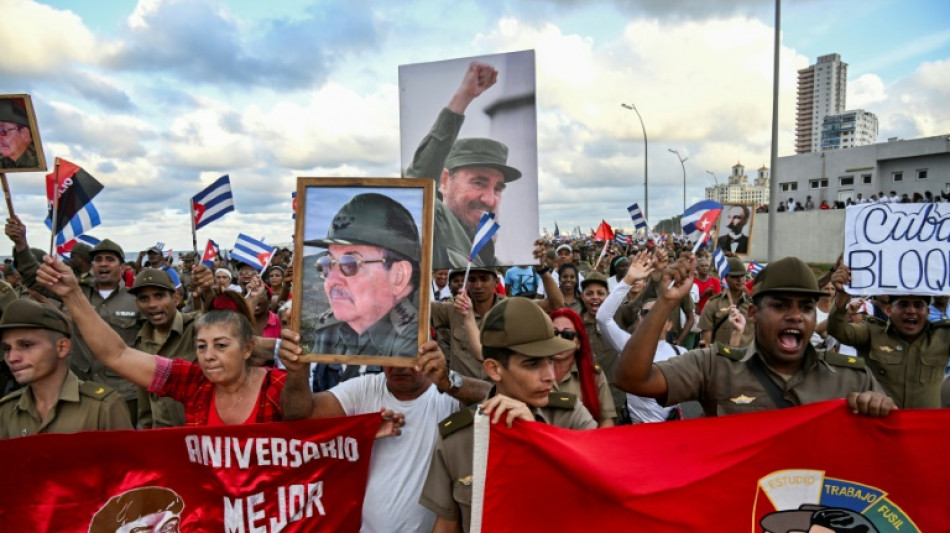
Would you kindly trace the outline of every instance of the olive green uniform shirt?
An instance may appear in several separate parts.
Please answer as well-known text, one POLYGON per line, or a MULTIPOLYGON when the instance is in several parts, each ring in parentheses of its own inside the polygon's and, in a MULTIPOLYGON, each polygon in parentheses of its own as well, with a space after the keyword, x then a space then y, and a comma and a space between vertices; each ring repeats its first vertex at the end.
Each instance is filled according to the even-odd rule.
POLYGON ((0 438, 11 438, 46 433, 71 433, 90 430, 113 430, 132 429, 128 410, 122 397, 115 391, 101 384, 81 381, 69 370, 61 388, 57 403, 50 408, 45 418, 41 418, 36 408, 31 387, 25 387, 14 392, 0 400, 0 438))
MULTIPOLYGON (((440 435, 435 446, 427 477, 418 503, 433 511, 438 516, 448 520, 459 521, 463 532, 468 532, 470 527, 473 468, 474 415, 471 409, 464 409, 440 422, 440 435)), ((575 396, 562 393, 552 393, 547 407, 532 410, 536 420, 562 428, 583 430, 596 428, 597 424, 583 405, 575 396), (559 394, 565 401, 558 401, 559 394)))
MULTIPOLYGON (((734 328, 728 318, 730 305, 730 298, 726 290, 710 297, 707 302, 699 319, 699 327, 703 332, 716 330, 713 334, 712 341, 725 345, 729 345, 734 328)), ((747 320, 741 339, 740 346, 747 346, 753 341, 755 333, 755 327, 752 321, 747 320)), ((752 298, 747 294, 743 293, 736 307, 748 319, 748 310, 752 303, 752 298)))
POLYGON ((873 391, 885 393, 868 371, 862 358, 819 352, 808 344, 801 369, 787 381, 767 364, 754 344, 745 349, 714 344, 713 346, 689 351, 667 360, 655 363, 665 376, 668 386, 667 398, 658 400, 661 405, 668 406, 688 401, 699 401, 707 416, 714 416, 776 409, 765 388, 745 362, 752 357, 760 357, 768 376, 784 393, 784 397, 795 406, 844 397, 853 392, 873 391))
POLYGON ((35 142, 31 142, 29 146, 16 161, 9 157, 0 157, 0 168, 35 168, 39 166, 39 161, 36 153, 35 142))
POLYGON ((359 334, 346 323, 336 320, 331 309, 320 315, 316 321, 317 328, 312 353, 318 354, 416 357, 418 353, 418 309, 409 298, 403 298, 395 304, 392 310, 366 330, 359 334))
MULTIPOLYGON (((151 323, 146 322, 135 338, 134 348, 147 353, 159 355, 173 359, 181 359, 192 362, 196 362, 196 351, 195 346, 196 332, 195 323, 200 313, 183 313, 176 311, 168 336, 163 340, 151 323)), ((170 398, 160 397, 140 388, 138 405, 139 415, 139 425, 143 428, 157 428, 183 426, 185 422, 184 408, 182 404, 170 398)))
MULTIPOLYGON (((599 366, 595 366, 595 383, 601 411, 599 422, 613 419, 618 416, 616 408, 606 376, 599 366)), ((583 397, 580 376, 575 362, 570 369, 556 386, 556 390, 573 394, 579 399, 583 397)))
POLYGON ((848 323, 846 319, 846 308, 832 308, 827 321, 828 333, 845 345, 853 346, 865 358, 873 374, 897 405, 902 408, 936 408, 941 406, 941 390, 944 380, 944 371, 950 358, 950 321, 926 324, 921 334, 912 343, 905 340, 890 323, 870 320, 857 324, 848 323))
MULTIPOLYGON (((453 370, 463 376, 484 380, 488 380, 488 376, 484 369, 483 361, 472 352, 469 339, 464 326, 464 317, 454 311, 454 302, 431 302, 430 307, 430 319, 434 328, 438 331, 448 329, 448 343, 450 351, 444 354, 447 360, 449 370, 453 370)), ((484 317, 472 308, 477 326, 481 326, 484 317)), ((495 294, 492 308, 506 297, 495 294)))
POLYGON ((613 399, 613 404, 616 411, 618 406, 626 406, 626 393, 613 385, 615 371, 619 362, 619 354, 615 351, 601 334, 595 319, 588 314, 582 315, 584 325, 589 341, 595 364, 601 369, 605 376, 613 399))
MULTIPOLYGON (((438 188, 445 161, 457 137, 465 117, 443 107, 429 133, 423 138, 414 155, 412 164, 406 171, 406 177, 434 179, 438 188)), ((474 229, 468 230, 443 202, 440 195, 435 207, 432 269, 456 269, 465 267, 472 248, 474 229)), ((472 262, 473 266, 492 266, 498 264, 494 250, 494 243, 490 240, 481 250, 472 262)))

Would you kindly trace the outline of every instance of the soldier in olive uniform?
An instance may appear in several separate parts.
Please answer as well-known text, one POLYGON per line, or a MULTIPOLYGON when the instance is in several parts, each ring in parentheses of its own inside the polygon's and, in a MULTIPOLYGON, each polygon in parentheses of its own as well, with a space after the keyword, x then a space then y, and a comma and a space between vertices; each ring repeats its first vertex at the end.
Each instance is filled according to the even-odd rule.
MULTIPOLYGON (((701 346, 708 346, 715 342, 723 345, 728 344, 733 332, 733 325, 729 319, 730 309, 734 306, 748 319, 748 308, 752 305, 752 299, 746 290, 744 283, 746 275, 745 266, 738 257, 728 257, 729 270, 726 281, 728 289, 710 297, 706 304, 700 317, 699 325, 702 332, 701 346)), ((742 335, 741 346, 745 346, 752 342, 754 334, 754 325, 746 319, 746 325, 742 335)))
POLYGON ((898 406, 904 408, 936 408, 941 406, 941 388, 944 382, 944 371, 950 358, 950 319, 932 323, 928 319, 929 296, 890 296, 888 307, 889 320, 885 322, 872 318, 857 324, 848 324, 846 316, 850 296, 844 290, 850 279, 850 269, 842 264, 831 277, 836 289, 835 305, 828 319, 828 333, 846 345, 852 346, 865 358, 874 375, 898 406))
MULTIPOLYGON (((480 331, 485 371, 496 385, 480 409, 496 423, 505 419, 510 426, 515 418, 546 423, 569 429, 593 429, 598 425, 574 394, 553 392, 555 375, 552 359, 554 355, 574 348, 573 342, 556 336, 551 319, 536 305, 525 298, 509 298, 494 306, 484 318, 480 331)), ((464 409, 439 423, 440 437, 436 444, 420 500, 421 504, 437 514, 434 531, 469 531, 471 515, 471 489, 473 469, 473 411, 464 409)))
POLYGON ((325 238, 304 241, 304 245, 326 248, 329 252, 317 259, 317 268, 324 281, 324 291, 329 301, 330 308, 317 317, 315 342, 312 353, 323 354, 416 357, 418 349, 418 293, 420 274, 421 247, 418 228, 411 213, 402 205, 387 196, 376 193, 365 193, 352 197, 335 215, 325 238))
POLYGON ((35 146, 26 110, 15 102, 12 98, 0 99, 0 169, 17 168, 37 168, 39 164, 35 146))
MULTIPOLYGON (((434 124, 415 152, 412 164, 406 171, 406 176, 434 179, 438 180, 439 197, 435 207, 433 268, 464 268, 472 248, 473 238, 483 212, 497 213, 506 184, 522 177, 521 171, 507 165, 508 149, 506 145, 490 139, 478 138, 457 139, 463 122, 465 110, 472 101, 495 83, 498 71, 489 65, 473 62, 469 67, 458 90, 438 116, 434 124)), ((473 266, 491 266, 500 264, 495 257, 494 242, 488 242, 473 261, 473 266)))
POLYGON ((25 386, 0 400, 0 438, 9 438, 45 433, 70 433, 88 430, 115 430, 132 428, 129 414, 121 395, 105 385, 81 380, 68 369, 67 360, 70 349, 70 326, 65 316, 54 309, 28 299, 20 299, 7 306, 0 321, 0 336, 4 357, 18 383, 25 386))
MULTIPOLYGON (((121 279, 121 265, 124 260, 124 251, 118 244, 108 239, 104 239, 89 251, 89 256, 92 260, 92 266, 80 267, 80 271, 75 270, 76 265, 71 265, 76 273, 83 293, 103 320, 129 345, 133 344, 143 321, 134 297, 124 286, 121 279)), ((133 424, 137 424, 138 412, 138 388, 99 362, 91 352, 80 334, 76 330, 72 344, 72 356, 69 361, 70 368, 81 379, 104 384, 116 390, 126 401, 133 424)), ((7 221, 6 233, 14 243, 14 259, 26 285, 59 302, 60 298, 36 283, 36 273, 40 264, 28 246, 25 227, 16 216, 7 221)), ((78 266, 84 262, 77 256, 78 266)))
POLYGON ((719 345, 690 351, 653 365, 654 346, 658 343, 666 317, 680 299, 689 292, 695 259, 689 254, 664 271, 660 284, 661 293, 652 310, 642 321, 624 348, 616 375, 616 384, 624 390, 637 395, 656 398, 662 406, 693 400, 700 401, 707 416, 713 416, 794 406, 846 396, 852 409, 863 414, 883 416, 896 406, 865 367, 864 359, 816 351, 809 341, 816 324, 816 301, 822 295, 814 275, 804 261, 790 256, 770 264, 757 276, 748 317, 755 323, 755 342, 744 348, 719 345))

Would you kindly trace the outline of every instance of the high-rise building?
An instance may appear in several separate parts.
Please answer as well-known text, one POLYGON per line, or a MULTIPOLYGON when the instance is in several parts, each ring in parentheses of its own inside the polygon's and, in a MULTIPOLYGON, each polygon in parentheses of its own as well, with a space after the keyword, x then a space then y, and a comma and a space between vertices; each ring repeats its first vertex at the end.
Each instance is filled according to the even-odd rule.
POLYGON ((822 122, 821 137, 821 151, 835 150, 867 145, 876 142, 878 131, 878 121, 875 114, 858 109, 838 114, 825 116, 822 122))
POLYGON ((846 111, 847 64, 842 62, 839 54, 828 54, 819 57, 817 63, 798 71, 798 87, 796 117, 796 153, 820 152, 822 125, 825 116, 838 114, 846 111))

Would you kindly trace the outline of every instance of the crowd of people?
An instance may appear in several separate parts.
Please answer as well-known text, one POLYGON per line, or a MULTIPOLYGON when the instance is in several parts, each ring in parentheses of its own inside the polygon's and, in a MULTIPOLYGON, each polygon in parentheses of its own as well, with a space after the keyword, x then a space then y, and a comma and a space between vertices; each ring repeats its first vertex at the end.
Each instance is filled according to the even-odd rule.
MULTIPOLYGON (((950 343, 947 297, 900 295, 854 298, 846 292, 851 272, 842 264, 818 274, 794 256, 772 262, 752 279, 740 257, 728 252, 729 275, 719 280, 707 249, 694 254, 685 239, 644 239, 628 245, 590 243, 582 239, 535 243, 535 263, 505 269, 481 265, 465 270, 436 270, 431 275, 430 340, 420 345, 415 367, 342 365, 329 383, 326 365, 303 363, 299 357, 314 350, 289 325, 294 261, 290 250, 277 251, 267 271, 217 258, 210 267, 183 253, 176 264, 153 247, 129 262, 122 247, 107 238, 92 248, 77 245, 66 262, 29 247, 26 227, 14 216, 4 229, 13 246, 13 258, 0 285, 0 341, 3 351, 0 433, 4 438, 77 431, 241 424, 381 413, 363 512, 363 531, 468 531, 471 507, 473 412, 478 408, 498 424, 523 419, 579 430, 783 408, 843 397, 857 414, 883 417, 896 408, 948 407, 950 343)), ((387 272, 380 260, 349 264, 335 255, 316 266, 326 278, 363 276, 369 268, 387 272)), ((323 246, 338 246, 329 234, 323 246)))

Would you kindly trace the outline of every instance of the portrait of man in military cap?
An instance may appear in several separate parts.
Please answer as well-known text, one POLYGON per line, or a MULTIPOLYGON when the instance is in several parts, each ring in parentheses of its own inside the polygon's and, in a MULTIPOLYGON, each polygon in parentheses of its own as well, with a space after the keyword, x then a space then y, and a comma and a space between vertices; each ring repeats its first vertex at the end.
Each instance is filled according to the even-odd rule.
POLYGON ((538 230, 538 189, 534 59, 533 51, 518 52, 401 66, 399 70, 401 150, 404 175, 410 178, 427 178, 436 183, 438 197, 435 208, 433 267, 439 269, 465 269, 482 215, 486 212, 493 213, 501 229, 472 259, 473 266, 508 266, 534 263, 531 253, 538 230))
POLYGON ((45 159, 42 149, 30 95, 16 94, 18 95, 0 95, 0 172, 14 172, 43 171, 47 170, 45 159))
POLYGON ((434 186, 430 180, 411 180, 360 178, 301 178, 298 185, 298 234, 304 237, 296 243, 295 258, 302 258, 294 265, 295 287, 300 286, 301 298, 293 298, 295 327, 301 334, 301 344, 318 362, 388 366, 411 366, 417 356, 419 345, 427 339, 428 304, 431 284, 430 259, 434 186))

